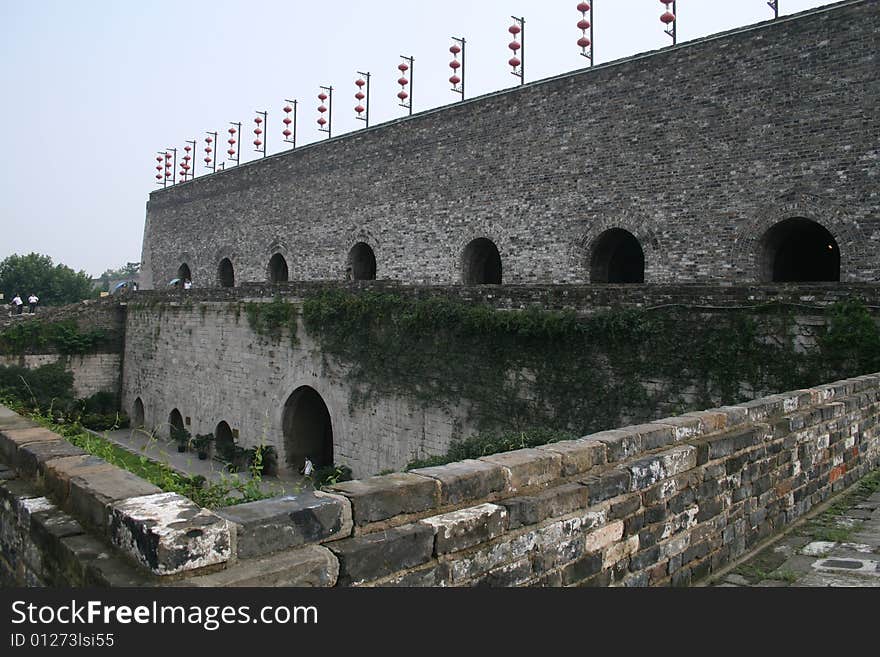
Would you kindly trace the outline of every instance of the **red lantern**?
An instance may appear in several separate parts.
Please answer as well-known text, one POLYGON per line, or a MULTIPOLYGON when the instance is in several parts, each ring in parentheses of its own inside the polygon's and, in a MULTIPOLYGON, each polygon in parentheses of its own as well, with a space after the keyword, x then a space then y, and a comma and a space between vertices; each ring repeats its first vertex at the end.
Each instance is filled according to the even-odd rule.
POLYGON ((456 86, 461 82, 461 78, 455 75, 453 75, 453 76, 449 78, 449 82, 454 86, 456 86))
POLYGON ((318 95, 318 99, 322 102, 326 101, 328 98, 327 94, 326 94, 322 92, 318 95))
POLYGON ((257 125, 261 124, 263 120, 262 117, 257 116, 254 120, 257 125))
POLYGON ((669 25, 675 21, 675 15, 668 11, 661 15, 660 19, 664 24, 669 25))
POLYGON ((461 47, 456 44, 453 44, 449 49, 450 52, 454 55, 458 55, 461 51, 461 47))
POLYGON ((289 129, 285 129, 282 134, 287 138, 289 138, 292 134, 292 133, 289 129))
POLYGON ((363 79, 359 79, 354 83, 360 88, 362 88, 366 84, 364 80, 363 79))
POLYGON ((582 20, 578 22, 577 27, 582 30, 586 30, 590 28, 591 25, 589 21, 585 19, 582 19, 582 20))
POLYGON ((521 48, 520 42, 514 41, 509 44, 509 48, 513 51, 515 52, 521 48))
POLYGON ((327 112, 327 107, 323 105, 322 105, 318 107, 318 111, 323 114, 327 112))
POLYGON ((320 117, 317 121, 318 124, 323 127, 323 126, 327 124, 327 120, 322 117, 320 117))
POLYGON ((521 29, 519 25, 514 24, 510 26, 508 32, 515 36, 520 33, 521 29))
POLYGON ((509 60, 509 64, 512 68, 516 68, 520 66, 521 62, 519 58, 514 57, 509 60))
POLYGON ((456 70, 461 67, 461 62, 458 60, 452 60, 449 65, 453 70, 456 70))
POLYGON ((584 49, 590 46, 591 42, 589 38, 585 37, 581 37, 577 42, 578 46, 584 49))
POLYGON ((590 11, 590 7, 589 3, 585 2, 578 3, 577 10, 580 11, 581 13, 585 13, 590 11))
POLYGON ((398 69, 402 72, 406 72, 408 69, 409 71, 409 66, 407 64, 403 63, 399 64, 398 69))
POLYGON ((284 124, 289 126, 292 122, 292 121, 289 117, 285 117, 283 120, 283 122, 284 124))
POLYGON ((404 101, 408 98, 408 94, 407 92, 402 90, 402 91, 397 94, 398 98, 402 101, 404 101))
POLYGON ((358 114, 362 114, 365 110, 364 106, 358 105, 355 108, 356 113, 358 114))

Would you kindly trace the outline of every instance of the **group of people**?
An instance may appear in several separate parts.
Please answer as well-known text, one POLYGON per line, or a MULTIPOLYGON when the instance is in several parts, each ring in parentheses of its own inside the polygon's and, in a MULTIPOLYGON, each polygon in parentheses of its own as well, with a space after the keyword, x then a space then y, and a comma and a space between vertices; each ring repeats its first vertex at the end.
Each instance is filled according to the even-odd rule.
MULTIPOLYGON (((12 307, 12 314, 22 315, 24 304, 19 294, 16 294, 13 298, 10 303, 12 307)), ((28 298, 29 310, 31 314, 35 313, 39 299, 35 294, 31 294, 28 298)))

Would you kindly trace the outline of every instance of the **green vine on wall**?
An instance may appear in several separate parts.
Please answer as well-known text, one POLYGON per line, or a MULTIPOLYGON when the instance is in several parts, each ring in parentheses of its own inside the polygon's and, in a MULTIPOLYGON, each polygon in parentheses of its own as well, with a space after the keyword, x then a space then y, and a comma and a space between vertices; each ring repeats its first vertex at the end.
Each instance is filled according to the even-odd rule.
POLYGON ((0 332, 0 354, 19 355, 27 353, 42 353, 51 348, 64 355, 79 355, 93 353, 107 340, 107 333, 101 329, 81 331, 74 321, 66 321, 50 323, 29 321, 13 325, 0 332))
POLYGON ((303 303, 303 326, 318 341, 324 353, 345 363, 345 375, 355 391, 353 403, 366 405, 385 394, 400 394, 434 406, 465 407, 479 430, 544 428, 556 430, 594 431, 674 413, 743 401, 756 394, 794 389, 880 369, 880 333, 865 307, 853 302, 830 308, 828 330, 817 335, 817 346, 806 351, 796 349, 793 311, 782 305, 710 312, 674 307, 652 310, 616 309, 581 318, 570 312, 547 311, 537 308, 514 312, 446 298, 412 299, 384 292, 332 290, 309 296, 303 303))
POLYGON ((285 329, 289 332, 291 346, 297 345, 297 306, 292 303, 286 302, 279 297, 275 297, 272 302, 264 303, 244 303, 245 312, 251 329, 257 334, 279 342, 285 329))

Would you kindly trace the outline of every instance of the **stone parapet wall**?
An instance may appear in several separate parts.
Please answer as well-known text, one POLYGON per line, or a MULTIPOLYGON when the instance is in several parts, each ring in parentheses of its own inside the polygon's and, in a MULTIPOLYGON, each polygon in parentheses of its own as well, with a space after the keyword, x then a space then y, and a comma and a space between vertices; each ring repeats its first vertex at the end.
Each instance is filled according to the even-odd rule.
POLYGON ((583 438, 431 468, 337 484, 325 492, 290 495, 211 513, 82 454, 53 434, 0 408, 0 495, 0 570, 6 582, 21 584, 181 584, 197 586, 275 585, 354 586, 536 586, 603 585, 646 586, 687 585, 713 573, 880 464, 880 373, 591 435, 583 438))
POLYGON ((88 397, 98 392, 111 392, 117 395, 120 389, 122 366, 122 356, 118 353, 101 353, 95 354, 66 356, 55 354, 0 355, 0 366, 19 366, 32 369, 61 361, 73 374, 73 395, 79 399, 88 397))

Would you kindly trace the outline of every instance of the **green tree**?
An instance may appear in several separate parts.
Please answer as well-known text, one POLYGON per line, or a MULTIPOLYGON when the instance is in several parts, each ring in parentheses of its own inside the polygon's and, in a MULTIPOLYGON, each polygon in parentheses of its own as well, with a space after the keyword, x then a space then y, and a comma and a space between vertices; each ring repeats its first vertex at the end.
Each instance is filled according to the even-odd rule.
POLYGON ((127 262, 125 265, 117 269, 107 269, 99 278, 102 283, 102 291, 109 291, 109 285, 111 281, 118 280, 127 280, 136 279, 140 271, 140 262, 127 262))
POLYGON ((41 305, 61 305, 78 302, 93 296, 90 276, 84 271, 77 272, 63 264, 54 264, 50 256, 33 253, 24 256, 12 255, 0 262, 0 289, 4 294, 5 303, 9 302, 15 294, 20 294, 24 302, 31 293, 35 294, 39 297, 41 305))

